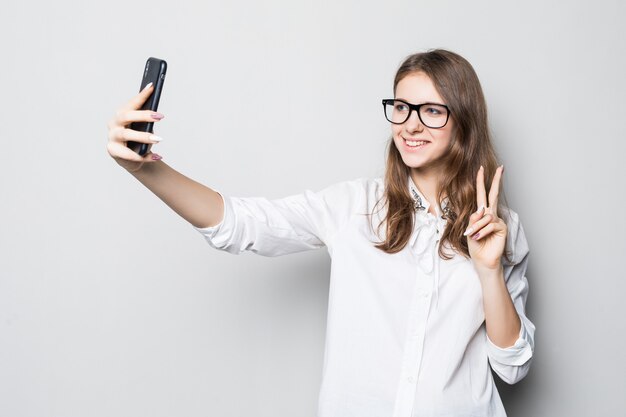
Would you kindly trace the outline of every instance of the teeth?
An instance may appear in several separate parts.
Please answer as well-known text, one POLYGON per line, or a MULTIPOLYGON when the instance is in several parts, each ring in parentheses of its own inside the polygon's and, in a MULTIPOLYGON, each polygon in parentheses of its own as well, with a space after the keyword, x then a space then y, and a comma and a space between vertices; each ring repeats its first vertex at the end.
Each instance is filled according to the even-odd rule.
POLYGON ((406 140, 406 143, 410 146, 414 147, 421 146, 428 142, 422 141, 412 141, 406 140))

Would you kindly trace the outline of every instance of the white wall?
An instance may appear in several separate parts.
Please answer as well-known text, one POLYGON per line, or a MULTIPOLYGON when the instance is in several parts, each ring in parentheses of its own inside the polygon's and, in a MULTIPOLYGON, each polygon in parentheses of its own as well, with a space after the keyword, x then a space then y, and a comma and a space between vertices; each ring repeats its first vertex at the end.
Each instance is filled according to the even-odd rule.
POLYGON ((150 55, 167 59, 169 70, 160 109, 167 117, 157 127, 164 141, 155 148, 167 163, 195 179, 231 195, 279 197, 357 177, 382 175, 388 129, 379 100, 390 95, 394 72, 408 54, 439 46, 461 53, 475 66, 487 96, 496 144, 506 168, 504 180, 508 200, 521 217, 531 246, 529 316, 537 326, 535 362, 529 376, 515 386, 499 385, 509 416, 617 416, 626 408, 624 301, 624 208, 626 83, 624 2, 507 2, 336 1, 142 2, 113 1, 93 3, 60 0, 55 2, 6 2, 0 15, 1 73, 0 90, 0 416, 314 416, 320 382, 328 290, 329 258, 324 250, 268 259, 250 254, 236 256, 212 250, 195 231, 109 158, 105 150, 106 124, 116 108, 137 92, 144 61, 150 55), (238 102, 246 104, 246 112, 234 112, 238 102))

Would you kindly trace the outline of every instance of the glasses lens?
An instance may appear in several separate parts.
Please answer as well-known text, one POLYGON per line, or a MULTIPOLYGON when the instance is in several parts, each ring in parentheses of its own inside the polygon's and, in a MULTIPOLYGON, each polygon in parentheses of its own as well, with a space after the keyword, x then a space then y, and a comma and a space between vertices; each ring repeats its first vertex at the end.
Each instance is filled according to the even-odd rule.
POLYGON ((400 124, 407 120, 409 115, 410 109, 405 103, 398 101, 391 100, 386 103, 385 108, 385 115, 388 121, 400 124))
POLYGON ((433 104, 423 104, 420 109, 420 117, 423 123, 428 127, 434 128, 438 128, 443 127, 446 123, 448 116, 448 112, 447 108, 439 105, 433 104))

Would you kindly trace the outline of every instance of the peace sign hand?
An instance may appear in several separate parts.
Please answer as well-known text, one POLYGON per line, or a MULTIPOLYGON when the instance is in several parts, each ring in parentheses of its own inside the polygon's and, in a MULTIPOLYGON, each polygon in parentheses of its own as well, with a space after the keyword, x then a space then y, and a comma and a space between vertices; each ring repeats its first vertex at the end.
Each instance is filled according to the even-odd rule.
POLYGON ((468 247, 471 258, 477 270, 498 270, 501 266, 500 261, 504 251, 508 231, 506 223, 497 214, 497 208, 499 188, 504 167, 503 165, 497 169, 493 179, 489 195, 489 207, 486 206, 487 202, 484 177, 484 169, 481 165, 477 175, 477 202, 479 210, 471 215, 469 221, 469 226, 464 235, 467 236, 468 247))

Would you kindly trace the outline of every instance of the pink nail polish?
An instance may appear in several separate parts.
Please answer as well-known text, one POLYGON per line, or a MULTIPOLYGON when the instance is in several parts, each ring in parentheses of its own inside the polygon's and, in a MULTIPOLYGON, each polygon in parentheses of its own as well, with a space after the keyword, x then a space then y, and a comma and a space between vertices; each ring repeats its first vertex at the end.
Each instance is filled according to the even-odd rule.
POLYGON ((480 232, 476 233, 472 238, 475 240, 479 240, 478 239, 480 236, 480 232))
POLYGON ((155 153, 153 153, 152 156, 152 160, 161 160, 162 158, 163 157, 155 153))
POLYGON ((164 118, 164 115, 160 113, 156 112, 153 112, 151 115, 152 118, 156 120, 160 120, 164 118))

